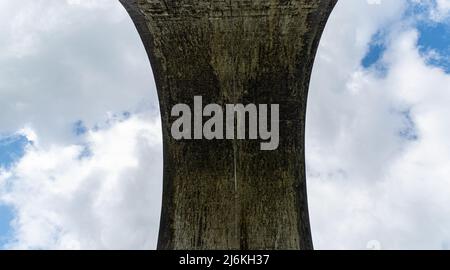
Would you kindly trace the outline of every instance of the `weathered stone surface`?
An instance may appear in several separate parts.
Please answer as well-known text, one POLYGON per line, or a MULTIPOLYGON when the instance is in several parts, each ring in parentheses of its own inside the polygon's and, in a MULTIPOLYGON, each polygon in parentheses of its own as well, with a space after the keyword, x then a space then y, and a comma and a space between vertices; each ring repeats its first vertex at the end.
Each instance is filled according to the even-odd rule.
POLYGON ((327 19, 337 0, 120 0, 130 14, 142 38, 152 65, 160 101, 164 143, 164 184, 163 205, 158 249, 313 249, 307 203, 304 150, 305 116, 310 76, 318 44, 327 19), (239 103, 280 104, 280 145, 276 151, 260 151, 260 142, 247 140, 221 141, 194 140, 190 141, 175 141, 169 133, 174 119, 170 115, 172 107, 179 103, 192 104, 195 95, 203 97, 203 103, 234 104, 239 103))

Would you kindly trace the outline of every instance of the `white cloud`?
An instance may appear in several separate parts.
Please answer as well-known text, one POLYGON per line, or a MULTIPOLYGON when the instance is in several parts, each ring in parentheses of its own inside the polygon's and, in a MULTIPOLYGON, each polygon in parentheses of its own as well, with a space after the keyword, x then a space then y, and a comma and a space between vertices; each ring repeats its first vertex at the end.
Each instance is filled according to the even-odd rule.
POLYGON ((434 20, 438 21, 442 21, 447 19, 449 17, 450 13, 450 1, 448 0, 436 0, 436 5, 434 9, 432 9, 431 14, 434 20))
POLYGON ((403 12, 400 1, 396 1, 400 8, 393 12, 389 4, 395 1, 383 1, 379 8, 391 14, 380 21, 368 14, 376 14, 375 10, 359 8, 364 17, 359 20, 348 15, 348 10, 353 10, 354 1, 341 1, 336 10, 324 38, 313 78, 309 103, 307 137, 307 156, 310 209, 315 243, 317 248, 364 249, 371 240, 378 240, 382 248, 393 249, 448 248, 450 238, 449 202, 450 187, 448 179, 450 124, 447 119, 450 94, 450 76, 441 69, 425 65, 426 61, 418 52, 417 43, 418 33, 408 21, 400 21, 403 12), (371 36, 381 30, 386 32, 387 51, 381 61, 387 67, 386 76, 380 76, 376 70, 363 70, 359 65, 371 36), (360 31, 365 33, 360 46, 358 35, 360 31), (321 77, 328 74, 326 81, 321 77))
POLYGON ((94 249, 99 248, 144 249, 155 248, 159 222, 162 176, 161 129, 157 121, 158 115, 156 92, 145 50, 130 18, 118 1, 104 0, 61 1, 57 0, 0 1, 0 15, 2 26, 0 34, 0 108, 0 134, 17 133, 23 134, 34 143, 28 148, 24 157, 10 170, 0 172, 0 201, 12 207, 16 215, 12 225, 13 236, 7 247, 21 249, 58 249, 73 248, 94 249), (73 131, 73 124, 81 120, 88 130, 87 134, 76 136, 73 131), (121 119, 124 112, 130 112, 132 116, 128 120, 121 119), (89 156, 80 159, 82 154, 89 156))
POLYGON ((14 132, 26 124, 39 133, 42 144, 54 142, 64 142, 71 139, 71 125, 81 119, 90 127, 101 121, 110 113, 120 113, 124 111, 137 112, 151 109, 157 111, 156 91, 145 51, 135 28, 126 12, 117 1, 82 1, 78 2, 54 0, 26 0, 22 1, 1 1, 0 14, 3 26, 0 35, 0 104, 2 110, 0 117, 0 133, 14 132))
POLYGON ((135 116, 122 122, 116 122, 108 129, 88 132, 85 142, 90 147, 90 156, 79 159, 85 147, 77 145, 54 145, 48 149, 43 149, 37 146, 29 146, 26 154, 14 168, 6 174, 0 175, 0 184, 3 184, 1 195, 2 201, 15 209, 14 230, 14 237, 6 247, 16 249, 146 249, 155 248, 157 234, 158 230, 162 188, 162 157, 160 123, 154 117, 145 116, 135 116))

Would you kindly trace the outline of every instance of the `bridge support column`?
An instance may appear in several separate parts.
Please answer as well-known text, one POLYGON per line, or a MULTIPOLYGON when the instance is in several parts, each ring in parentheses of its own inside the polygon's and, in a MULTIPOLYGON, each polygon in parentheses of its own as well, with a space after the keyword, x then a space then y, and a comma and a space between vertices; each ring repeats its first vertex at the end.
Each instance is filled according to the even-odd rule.
POLYGON ((158 249, 313 249, 307 203, 304 149, 305 117, 309 82, 317 47, 327 19, 338 0, 120 0, 131 16, 143 41, 151 62, 158 90, 161 111, 164 145, 164 155, 163 204, 158 249), (203 96, 203 103, 232 104, 280 104, 280 140, 278 149, 271 151, 260 151, 260 141, 250 140, 174 140, 171 135, 171 126, 176 119, 170 116, 173 106, 180 103, 189 104, 193 109, 194 96, 203 96))

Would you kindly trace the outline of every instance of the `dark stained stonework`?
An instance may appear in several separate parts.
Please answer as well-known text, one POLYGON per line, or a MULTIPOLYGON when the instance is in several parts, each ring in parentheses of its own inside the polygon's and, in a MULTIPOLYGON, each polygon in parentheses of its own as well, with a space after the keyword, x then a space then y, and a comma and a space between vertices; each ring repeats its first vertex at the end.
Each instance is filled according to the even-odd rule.
POLYGON ((164 143, 164 179, 163 204, 158 249, 313 249, 307 204, 304 147, 305 117, 310 76, 318 44, 328 17, 338 0, 120 0, 131 16, 140 34, 152 64, 160 101, 164 143), (206 140, 176 141, 171 136, 170 131, 174 118, 170 117, 171 108, 178 103, 192 104, 195 95, 203 96, 203 103, 234 104, 240 103, 271 104, 280 104, 280 145, 276 151, 260 151, 260 141, 240 140, 206 140))

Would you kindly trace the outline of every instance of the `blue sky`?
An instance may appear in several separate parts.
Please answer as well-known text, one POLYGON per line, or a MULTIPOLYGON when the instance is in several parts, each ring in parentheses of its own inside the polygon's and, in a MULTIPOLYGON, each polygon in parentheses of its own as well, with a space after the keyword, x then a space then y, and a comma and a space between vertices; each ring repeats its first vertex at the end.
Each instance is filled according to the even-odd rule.
MULTIPOLYGON (((106 0, 85 1, 27 0, 17 9, 13 0, 0 2, 0 26, 11 21, 0 34, 0 87, 2 114, 0 118, 0 243, 4 248, 39 249, 90 248, 152 249, 156 246, 159 218, 162 169, 160 128, 156 93, 145 51, 131 21, 117 2, 106 0), (57 81, 51 74, 59 74, 57 81)), ((450 89, 446 83, 450 72, 450 18, 445 14, 448 0, 422 0, 418 6, 410 1, 381 1, 380 5, 370 5, 364 0, 341 0, 331 18, 323 37, 312 80, 308 110, 307 145, 308 189, 315 247, 321 249, 365 249, 369 240, 379 241, 384 248, 447 248, 450 238, 450 201, 450 184, 444 179, 450 179, 450 164, 447 141, 450 133, 446 120, 450 89)))
POLYGON ((0 234, 1 232, 0 241, 0 247, 4 247, 2 246, 7 242, 9 237, 10 237, 11 232, 11 228, 10 224, 12 221, 14 216, 13 212, 10 207, 2 205, 0 205, 0 216, 2 217, 0 223, 0 234))
POLYGON ((15 134, 7 136, 0 136, 0 166, 8 168, 14 164, 14 163, 22 158, 25 152, 25 149, 29 142, 25 136, 21 135, 13 135, 15 134))
POLYGON ((383 43, 383 35, 381 31, 380 31, 372 37, 372 39, 369 45, 368 51, 366 55, 362 58, 361 65, 365 68, 369 68, 376 64, 380 60, 383 55, 383 54, 386 49, 386 44, 383 43))
MULTIPOLYGON (((25 152, 25 149, 29 143, 28 139, 21 135, 11 135, 9 136, 0 136, 0 168, 7 169, 14 165, 14 163, 20 160, 23 156, 25 152)), ((11 229, 10 223, 13 221, 14 215, 13 209, 7 205, 0 203, 0 248, 4 244, 11 235, 11 229)))
POLYGON ((447 73, 450 73, 450 28, 448 22, 443 22, 441 23, 421 23, 417 25, 417 29, 418 29, 420 33, 420 37, 418 43, 421 52, 425 53, 431 50, 437 51, 442 57, 438 59, 431 59, 429 64, 439 67, 444 68, 447 73))
MULTIPOLYGON (((430 59, 429 64, 443 69, 447 72, 450 72, 450 24, 448 20, 440 22, 435 22, 428 20, 422 19, 415 21, 414 25, 419 33, 419 37, 417 45, 420 50, 420 52, 424 54, 431 51, 437 52, 441 57, 438 59, 430 59)), ((362 60, 361 65, 365 68, 369 68, 378 63, 386 49, 385 38, 387 38, 382 35, 389 31, 389 25, 387 28, 381 30, 374 35, 369 45, 369 50, 362 60)), ((406 21, 427 13, 429 9, 413 3, 409 3, 409 7, 404 14, 404 20, 406 21)))

